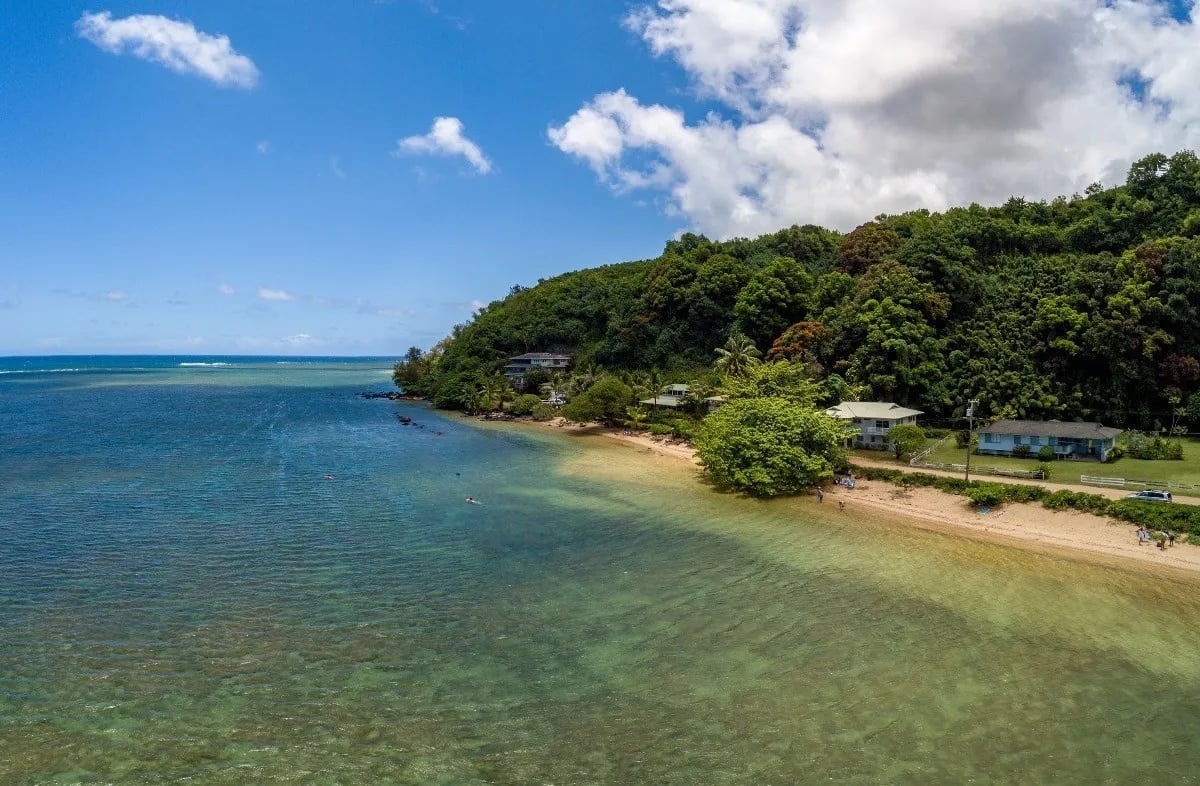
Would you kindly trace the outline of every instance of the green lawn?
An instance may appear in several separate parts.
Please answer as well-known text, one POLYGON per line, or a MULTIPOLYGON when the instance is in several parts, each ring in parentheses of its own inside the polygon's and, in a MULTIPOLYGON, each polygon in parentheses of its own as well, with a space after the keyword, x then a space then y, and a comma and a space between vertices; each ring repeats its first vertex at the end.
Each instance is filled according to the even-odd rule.
MULTIPOLYGON (((1183 438, 1183 461, 1149 461, 1125 457, 1109 464, 1079 460, 1061 460, 1053 462, 1050 480, 1061 482, 1079 482, 1079 475, 1088 475, 1123 478, 1133 480, 1200 484, 1200 439, 1183 438)), ((994 467, 1002 469, 1036 470, 1039 462, 1035 459, 1021 459, 999 456, 971 455, 972 467, 994 467)), ((953 440, 949 440, 928 457, 931 462, 963 464, 966 459, 966 450, 956 446, 953 440)), ((880 457, 891 454, 867 452, 880 457)))

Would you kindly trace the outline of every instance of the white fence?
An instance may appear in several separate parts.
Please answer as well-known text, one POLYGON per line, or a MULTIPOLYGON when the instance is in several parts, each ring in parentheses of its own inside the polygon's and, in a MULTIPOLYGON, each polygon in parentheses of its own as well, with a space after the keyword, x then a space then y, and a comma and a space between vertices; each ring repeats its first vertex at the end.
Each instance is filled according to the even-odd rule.
POLYGON ((1138 489, 1151 488, 1192 492, 1200 492, 1200 485, 1188 483, 1139 480, 1122 478, 1080 475, 1080 484, 1118 488, 1128 488, 1133 487, 1138 489))
MULTIPOLYGON (((972 465, 970 469, 971 474, 1009 477, 1042 480, 1046 479, 1045 473, 1040 470, 1016 470, 993 467, 972 465)), ((963 473, 967 471, 967 466, 963 464, 950 464, 938 462, 928 462, 911 465, 921 468, 963 473)))

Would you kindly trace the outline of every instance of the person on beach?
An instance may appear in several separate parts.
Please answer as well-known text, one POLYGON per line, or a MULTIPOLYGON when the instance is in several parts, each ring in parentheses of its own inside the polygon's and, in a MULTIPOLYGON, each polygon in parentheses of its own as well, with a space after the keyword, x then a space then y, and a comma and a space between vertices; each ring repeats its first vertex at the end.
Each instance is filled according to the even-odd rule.
POLYGON ((1167 546, 1167 533, 1164 531, 1160 531, 1158 534, 1158 541, 1157 545, 1160 550, 1166 550, 1167 546))
POLYGON ((1143 545, 1150 540, 1149 532, 1144 526, 1140 526, 1137 531, 1137 535, 1139 543, 1139 546, 1143 545))
POLYGON ((1176 534, 1172 531, 1167 531, 1168 545, 1173 548, 1176 540, 1176 534))
POLYGON ((845 508, 845 505, 844 501, 839 500, 838 505, 838 510, 842 512, 844 512, 845 508))
POLYGON ((822 487, 819 484, 816 488, 816 493, 817 499, 819 503, 823 503, 823 499, 824 495, 822 487))

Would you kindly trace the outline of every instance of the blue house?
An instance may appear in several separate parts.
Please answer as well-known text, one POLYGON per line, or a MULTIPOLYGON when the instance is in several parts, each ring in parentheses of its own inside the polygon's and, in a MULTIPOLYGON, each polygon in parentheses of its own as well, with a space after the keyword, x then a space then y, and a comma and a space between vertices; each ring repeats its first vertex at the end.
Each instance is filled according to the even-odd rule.
POLYGON ((1057 458, 1081 458, 1105 461, 1114 446, 1116 437, 1123 432, 1119 429, 1106 427, 1094 422, 1084 422, 1000 420, 979 430, 978 453, 984 455, 998 455, 1013 456, 1016 446, 1028 446, 1030 455, 1036 456, 1043 446, 1051 446, 1057 458))

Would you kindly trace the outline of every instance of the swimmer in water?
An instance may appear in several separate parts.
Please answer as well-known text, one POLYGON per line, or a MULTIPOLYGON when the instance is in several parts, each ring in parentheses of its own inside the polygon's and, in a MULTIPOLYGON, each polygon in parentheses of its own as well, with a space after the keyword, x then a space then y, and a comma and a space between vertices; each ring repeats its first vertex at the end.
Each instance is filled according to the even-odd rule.
POLYGON ((465 499, 466 502, 470 504, 482 504, 472 497, 468 496, 465 499))
POLYGON ((335 477, 331 474, 325 474, 324 477, 325 480, 331 480, 335 477))

